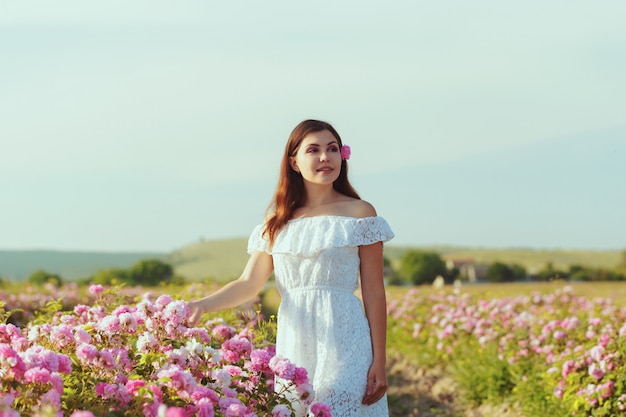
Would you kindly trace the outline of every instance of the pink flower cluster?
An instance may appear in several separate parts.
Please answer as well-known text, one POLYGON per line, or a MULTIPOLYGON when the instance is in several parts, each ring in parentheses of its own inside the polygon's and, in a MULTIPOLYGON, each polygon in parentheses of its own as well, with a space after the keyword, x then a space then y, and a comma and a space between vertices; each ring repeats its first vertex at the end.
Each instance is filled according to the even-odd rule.
POLYGON ((404 298, 389 300, 390 328, 403 333, 414 341, 424 355, 445 364, 462 347, 476 345, 483 349, 493 347, 498 354, 493 360, 506 361, 514 371, 523 374, 531 363, 544 369, 543 380, 552 383, 555 400, 561 400, 565 404, 577 404, 573 412, 594 412, 594 416, 617 415, 624 405, 626 377, 623 371, 626 361, 626 308, 617 306, 609 299, 589 299, 575 295, 571 287, 566 287, 549 294, 534 293, 529 296, 495 299, 475 299, 468 294, 450 294, 444 292, 422 296, 415 290, 409 291, 404 298))
POLYGON ((309 406, 313 415, 330 415, 321 403, 312 404, 313 392, 305 370, 282 358, 276 358, 273 344, 266 340, 257 340, 254 327, 249 323, 257 323, 257 317, 247 323, 229 324, 219 319, 208 322, 206 327, 187 327, 188 308, 185 302, 163 295, 153 300, 146 296, 135 305, 117 304, 103 299, 103 287, 93 286, 88 291, 104 303, 91 306, 78 304, 70 311, 53 313, 48 321, 31 322, 22 329, 12 324, 0 324, 0 416, 36 416, 44 409, 59 416, 92 417, 115 413, 121 415, 155 417, 201 416, 253 417, 271 415, 292 416, 292 398, 286 394, 296 391, 300 401, 309 406), (275 390, 275 377, 287 382, 284 392, 275 390))

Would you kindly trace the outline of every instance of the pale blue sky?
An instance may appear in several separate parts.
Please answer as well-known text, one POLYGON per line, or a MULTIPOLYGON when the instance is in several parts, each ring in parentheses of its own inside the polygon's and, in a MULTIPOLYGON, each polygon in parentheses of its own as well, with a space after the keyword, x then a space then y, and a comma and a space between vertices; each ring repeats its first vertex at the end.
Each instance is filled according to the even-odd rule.
MULTIPOLYGON (((396 231, 396 244, 431 244, 589 248, 626 248, 626 227, 613 208, 610 214, 586 210, 591 219, 605 218, 593 226, 580 217, 556 222, 532 210, 512 222, 490 212, 490 205, 459 222, 450 222, 456 212, 425 207, 422 199, 410 200, 413 192, 437 194, 426 179, 400 174, 434 167, 454 169, 467 160, 485 154, 508 151, 626 126, 626 3, 620 1, 440 2, 411 1, 265 2, 147 1, 0 1, 0 207, 0 249, 151 250, 170 251, 201 238, 245 237, 262 218, 275 184, 280 155, 291 128, 305 117, 331 121, 352 149, 351 176, 363 198, 373 203, 396 231), (393 189, 373 180, 383 177, 397 184, 393 189), (407 192, 399 203, 396 190, 407 192)), ((599 183, 618 182, 613 173, 595 171, 599 183)), ((543 200, 544 205, 559 207, 558 199, 543 200)), ((556 174, 547 164, 546 177, 556 174)))

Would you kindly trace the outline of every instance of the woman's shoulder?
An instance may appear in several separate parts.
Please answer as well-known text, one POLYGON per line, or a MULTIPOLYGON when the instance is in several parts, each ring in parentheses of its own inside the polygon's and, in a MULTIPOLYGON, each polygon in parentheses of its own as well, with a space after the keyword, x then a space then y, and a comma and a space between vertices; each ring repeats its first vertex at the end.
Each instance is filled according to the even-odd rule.
POLYGON ((362 218, 369 217, 373 217, 377 215, 377 213, 373 205, 367 201, 354 198, 350 198, 349 200, 345 200, 342 205, 342 209, 343 213, 341 213, 347 217, 362 218))

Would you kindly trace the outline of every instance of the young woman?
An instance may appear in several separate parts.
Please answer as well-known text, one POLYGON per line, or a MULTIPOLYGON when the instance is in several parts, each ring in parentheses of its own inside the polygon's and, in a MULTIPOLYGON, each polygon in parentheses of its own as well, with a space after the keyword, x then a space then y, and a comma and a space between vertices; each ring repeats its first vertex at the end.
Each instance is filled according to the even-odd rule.
MULTIPOLYGON (((315 120, 304 120, 292 131, 286 146, 277 188, 265 222, 255 228, 249 240, 248 251, 251 255, 241 277, 209 296, 190 303, 192 323, 206 312, 234 307, 256 297, 273 271, 281 298, 278 314, 276 353, 305 368, 315 391, 315 401, 323 401, 331 407, 333 417, 359 416, 388 417, 386 396, 387 380, 385 368, 386 354, 386 302, 383 281, 383 243, 394 236, 386 220, 377 215, 372 205, 360 199, 348 180, 349 147, 343 145, 340 136, 330 124, 315 120), (362 297, 362 302, 353 294, 360 284, 362 297)), ((307 414, 306 405, 293 401, 298 417, 307 414)))

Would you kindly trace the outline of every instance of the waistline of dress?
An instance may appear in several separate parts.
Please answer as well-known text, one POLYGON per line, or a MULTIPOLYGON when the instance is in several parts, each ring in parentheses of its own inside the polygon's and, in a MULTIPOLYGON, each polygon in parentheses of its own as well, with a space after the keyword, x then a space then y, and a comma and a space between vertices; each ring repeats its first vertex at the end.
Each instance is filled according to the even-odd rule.
POLYGON ((313 291, 327 291, 332 292, 336 291, 349 294, 354 294, 355 290, 352 290, 348 288, 334 286, 328 285, 311 285, 309 286, 299 287, 287 289, 284 290, 285 294, 292 294, 313 291))

